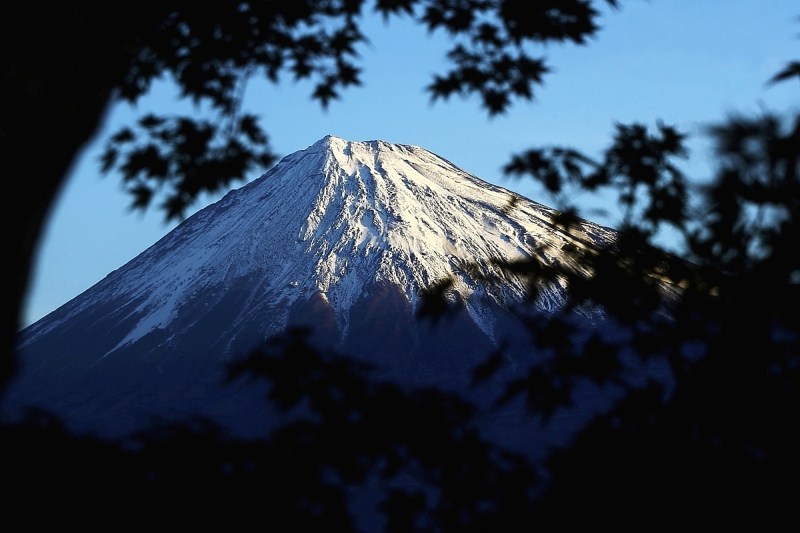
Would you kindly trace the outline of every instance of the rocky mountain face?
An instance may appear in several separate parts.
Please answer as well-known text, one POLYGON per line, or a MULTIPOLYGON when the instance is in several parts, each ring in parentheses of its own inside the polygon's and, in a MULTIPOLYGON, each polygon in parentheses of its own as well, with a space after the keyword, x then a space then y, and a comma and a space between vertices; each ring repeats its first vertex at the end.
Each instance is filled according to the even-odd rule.
MULTIPOLYGON (((363 358, 376 365, 376 375, 409 383, 463 389, 471 368, 502 344, 509 359, 530 357, 526 334, 512 311, 527 300, 527 280, 497 266, 497 261, 514 261, 535 256, 547 263, 570 261, 563 249, 587 249, 614 244, 614 231, 588 222, 566 234, 553 223, 557 212, 469 174, 422 148, 376 141, 350 142, 329 135, 306 149, 287 156, 265 175, 195 214, 139 256, 20 334, 19 351, 22 373, 6 392, 6 409, 12 412, 24 405, 40 405, 62 416, 74 429, 115 436, 140 428, 151 416, 178 417, 196 413, 212 417, 238 434, 254 434, 268 416, 262 390, 239 383, 220 388, 225 363, 250 351, 271 336, 293 326, 310 328, 312 343, 363 358), (447 296, 457 312, 438 324, 415 320, 423 290, 446 277, 453 281, 447 296)), ((557 309, 565 299, 565 286, 557 282, 541 287, 532 308, 542 313, 557 309)))

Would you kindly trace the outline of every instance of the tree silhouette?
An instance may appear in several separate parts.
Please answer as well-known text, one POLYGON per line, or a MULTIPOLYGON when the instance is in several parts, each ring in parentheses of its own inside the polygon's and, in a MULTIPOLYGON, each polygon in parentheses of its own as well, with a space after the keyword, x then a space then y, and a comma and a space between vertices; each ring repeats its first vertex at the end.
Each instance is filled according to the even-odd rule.
MULTIPOLYGON (((537 348, 549 356, 495 396, 498 407, 521 396, 532 413, 545 418, 571 401, 573 389, 583 380, 620 387, 626 392, 610 411, 594 419, 569 448, 552 453, 543 478, 522 458, 481 439, 474 429, 474 406, 437 390, 405 390, 372 380, 361 365, 309 347, 299 333, 287 333, 231 368, 231 375, 268 380, 269 400, 285 414, 267 441, 229 442, 211 426, 168 426, 115 444, 71 437, 51 418, 35 413, 26 424, 4 428, 3 480, 20 488, 18 503, 28 496, 63 502, 60 517, 76 518, 71 483, 80 478, 90 481, 90 496, 123 514, 136 510, 143 521, 165 510, 194 522, 247 520, 260 515, 265 499, 275 520, 346 530, 362 527, 392 531, 504 530, 528 523, 636 520, 629 508, 676 518, 755 515, 790 516, 800 464, 796 456, 800 360, 797 301, 800 266, 794 248, 800 240, 800 115, 733 118, 713 129, 718 170, 697 205, 674 159, 685 156, 684 135, 669 126, 618 125, 612 142, 600 161, 568 148, 532 149, 513 158, 506 171, 539 179, 555 196, 563 215, 557 223, 569 230, 579 213, 568 201, 570 188, 616 190, 625 213, 618 243, 610 248, 572 254, 590 276, 530 260, 505 266, 529 276, 532 299, 541 281, 561 277, 569 280, 570 300, 559 314, 527 320, 537 348), (588 305, 601 307, 618 334, 576 335, 571 311, 588 305), (685 237, 687 257, 674 258, 651 243, 664 223, 685 237), (643 384, 626 378, 630 371, 658 365, 663 374, 643 384), (111 486, 126 498, 113 499, 111 486)), ((325 106, 342 88, 359 83, 353 48, 361 39, 357 16, 365 7, 363 0, 227 3, 212 14, 188 1, 107 8, 54 1, 9 7, 2 23, 4 83, 18 107, 3 112, 0 133, 2 153, 15 169, 39 160, 44 122, 54 148, 40 167, 40 179, 21 182, 19 215, 10 214, 13 277, 7 289, 3 381, 11 377, 18 312, 41 222, 76 152, 97 130, 109 101, 138 99, 159 75, 173 76, 187 98, 208 102, 221 118, 213 123, 186 117, 147 116, 109 138, 103 166, 120 172, 137 208, 159 198, 166 217, 178 217, 200 192, 227 185, 250 166, 271 161, 268 141, 255 118, 239 111, 240 85, 257 73, 274 80, 283 69, 315 81, 314 97, 325 106), (64 45, 43 51, 31 43, 53 40, 64 45), (129 22, 123 25, 107 24, 115 16, 129 22)), ((452 71, 434 77, 429 89, 434 98, 477 92, 490 115, 504 111, 514 97, 530 98, 548 67, 530 53, 530 44, 563 41, 581 43, 596 33, 596 11, 590 1, 401 0, 376 2, 375 8, 386 16, 417 13, 421 24, 453 34, 452 71)), ((504 366, 496 355, 474 370, 476 384, 490 379, 504 366)), ((439 316, 446 280, 427 295, 423 311, 439 316)), ((799 75, 794 61, 771 80, 790 83, 799 75)))
MULTIPOLYGON (((796 305, 799 262, 792 251, 797 242, 800 201, 800 116, 766 115, 754 118, 735 117, 709 131, 716 143, 717 173, 703 193, 699 215, 694 215, 687 198, 687 181, 669 161, 683 153, 681 135, 662 124, 654 135, 641 125, 619 126, 613 143, 600 163, 568 150, 531 151, 514 159, 508 170, 535 175, 557 192, 571 185, 584 188, 610 186, 616 189, 627 212, 618 245, 580 259, 595 274, 588 280, 563 270, 558 275, 571 276, 570 307, 597 302, 628 334, 620 342, 593 336, 582 346, 556 350, 551 361, 530 371, 546 374, 537 380, 522 381, 512 392, 528 395, 530 404, 543 395, 541 381, 572 384, 582 378, 625 385, 623 355, 643 366, 656 361, 664 365, 668 377, 633 386, 623 400, 583 430, 572 448, 558 451, 548 460, 552 481, 536 510, 541 519, 637 521, 642 514, 669 512, 673 520, 701 516, 737 520, 743 517, 785 517, 798 493, 790 482, 800 471, 794 422, 798 416, 800 365, 800 322, 796 305), (691 263, 667 256, 648 243, 661 224, 670 224, 683 234, 691 263), (659 296, 665 285, 676 287, 677 298, 659 296), (578 518, 567 511, 577 505, 587 513, 578 518)), ((562 327, 558 317, 540 329, 562 327)))

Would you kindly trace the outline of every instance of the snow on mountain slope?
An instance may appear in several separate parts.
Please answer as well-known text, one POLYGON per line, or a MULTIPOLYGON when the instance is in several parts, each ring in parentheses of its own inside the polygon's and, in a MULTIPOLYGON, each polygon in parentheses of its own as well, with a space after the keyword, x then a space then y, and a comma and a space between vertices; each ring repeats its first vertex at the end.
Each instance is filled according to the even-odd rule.
MULTIPOLYGON (((484 296, 504 306, 525 298, 525 282, 492 266, 492 259, 515 260, 537 253, 545 262, 564 261, 560 249, 568 242, 578 247, 609 244, 614 239, 612 230, 586 222, 582 227, 583 235, 568 235, 551 224, 556 212, 475 177, 422 148, 379 141, 349 142, 329 135, 303 151, 289 155, 265 175, 191 217, 149 249, 56 312, 25 330, 22 348, 99 302, 125 301, 126 317, 135 317, 135 324, 104 355, 133 343, 155 330, 168 328, 180 310, 204 292, 221 293, 237 278, 257 279, 248 301, 269 301, 284 308, 319 291, 334 309, 340 329, 347 331, 349 309, 371 282, 385 280, 401 287, 414 308, 420 290, 449 275, 455 279, 454 288, 481 329, 492 336, 484 296), (482 275, 498 281, 488 285, 464 266, 474 264, 482 275), (518 201, 513 209, 506 208, 513 196, 518 201)), ((552 309, 562 303, 562 287, 550 287, 536 303, 539 308, 552 309)), ((284 326, 280 322, 265 325, 264 336, 284 326)))
MULTIPOLYGON (((73 429, 117 437, 143 428, 153 416, 179 419, 192 414, 207 415, 240 436, 254 435, 271 420, 260 387, 219 386, 226 378, 226 362, 245 354, 287 327, 311 327, 313 344, 367 360, 378 378, 459 391, 468 386, 472 369, 501 344, 514 369, 533 362, 528 332, 509 310, 526 298, 526 281, 497 267, 494 261, 512 261, 536 255, 542 262, 580 270, 563 249, 603 247, 614 242, 614 231, 586 222, 566 233, 553 224, 557 212, 474 177, 423 148, 379 142, 349 142, 329 135, 303 151, 289 155, 265 175, 192 216, 147 250, 68 303, 20 333, 18 353, 22 371, 6 390, 5 407, 10 414, 35 404, 61 416, 73 429), (414 319, 421 291, 442 278, 451 278, 455 314, 438 326, 414 319)), ((562 282, 538 290, 537 307, 544 311, 556 309, 566 298, 562 282)))

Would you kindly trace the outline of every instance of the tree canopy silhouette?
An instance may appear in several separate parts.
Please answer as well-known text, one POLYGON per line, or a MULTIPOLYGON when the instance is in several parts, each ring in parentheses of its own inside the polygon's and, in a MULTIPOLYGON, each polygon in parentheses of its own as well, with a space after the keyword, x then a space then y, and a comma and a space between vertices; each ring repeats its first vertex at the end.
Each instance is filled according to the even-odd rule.
MULTIPOLYGON (((505 266, 529 275, 532 299, 540 282, 557 276, 569 279, 570 299, 560 314, 527 320, 537 350, 548 356, 495 397, 498 406, 522 396, 532 413, 545 418, 571 401, 573 389, 582 379, 621 387, 626 392, 608 413, 595 418, 571 446, 550 456, 544 480, 523 459, 481 440, 473 430, 472 406, 439 391, 406 391, 371 382, 359 365, 321 354, 290 333, 230 370, 270 381, 270 400, 294 416, 266 442, 232 444, 208 429, 141 436, 131 444, 138 455, 120 446, 73 440, 47 417, 6 432, 26 461, 4 462, 4 479, 32 483, 54 476, 62 480, 90 473, 98 484, 109 483, 103 461, 118 465, 119 483, 132 479, 143 489, 139 502, 177 493, 180 506, 226 494, 225 502, 249 513, 256 494, 273 496, 276 509, 303 523, 355 527, 345 491, 381 481, 384 528, 390 531, 510 529, 524 520, 624 519, 628 508, 677 517, 758 514, 790 516, 800 467, 796 421, 800 404, 800 320, 797 309, 800 264, 794 249, 800 240, 800 115, 790 113, 731 118, 709 131, 716 143, 716 176, 697 194, 675 161, 686 155, 684 134, 667 125, 620 124, 600 161, 567 147, 535 148, 513 157, 506 171, 539 179, 553 194, 563 215, 558 223, 569 230, 579 213, 568 201, 570 188, 615 191, 624 210, 617 246, 576 255, 584 274, 530 260, 505 266), (570 311, 587 306, 600 306, 619 334, 575 335, 570 311), (685 239, 686 258, 676 258, 656 248, 652 238, 667 224, 685 239), (32 441, 60 450, 53 465, 25 452, 32 441), (643 382, 628 379, 632 368, 660 367, 663 375, 643 382), (409 413, 431 431, 423 440, 409 413), (393 412, 392 425, 375 409, 393 412), (422 482, 404 486, 403 474, 422 482), (297 475, 299 485, 279 485, 297 475)), ((189 117, 148 116, 110 137, 102 166, 120 172, 137 208, 159 200, 167 218, 178 217, 199 193, 227 185, 249 167, 272 161, 268 141, 257 120, 239 109, 241 85, 253 74, 275 79, 281 70, 315 81, 313 96, 324 106, 359 79, 353 46, 363 38, 357 25, 364 1, 309 0, 294 2, 225 3, 212 13, 190 1, 103 7, 61 2, 33 2, 8 8, 2 20, 4 85, 17 106, 3 111, 0 134, 3 157, 16 169, 40 162, 39 179, 20 182, 18 215, 10 214, 12 277, 6 288, 4 382, 11 376, 19 307, 44 216, 77 150, 96 132, 110 101, 139 99, 157 76, 171 75, 187 98, 208 102, 221 118, 209 123, 189 117), (53 140, 47 159, 39 158, 43 136, 53 140), (57 42, 62 46, 41 49, 36 42, 57 42)), ((406 15, 453 35, 450 72, 436 75, 428 88, 434 99, 476 92, 490 115, 505 111, 513 98, 529 99, 548 68, 529 46, 556 41, 583 42, 597 31, 595 1, 378 0, 373 7, 387 16, 406 15)), ((429 294, 423 309, 436 316, 442 312, 446 280, 429 294)), ((491 378, 504 364, 495 355, 474 371, 476 384, 491 378)), ((800 75, 792 61, 771 82, 793 83, 800 75)))
MULTIPOLYGON (((619 521, 631 506, 642 513, 668 511, 675 516, 724 516, 731 519, 768 514, 784 516, 798 492, 789 481, 800 472, 800 463, 794 451, 799 443, 794 425, 800 404, 800 322, 796 305, 800 265, 792 250, 797 245, 800 198, 800 115, 751 117, 735 117, 709 131, 716 144, 716 175, 692 206, 687 180, 669 160, 683 154, 682 135, 662 124, 654 134, 641 125, 618 125, 614 140, 601 162, 565 149, 532 150, 512 160, 508 170, 541 178, 557 193, 571 186, 582 188, 613 187, 626 210, 618 246, 580 257, 593 274, 589 279, 564 270, 549 274, 571 277, 570 307, 598 303, 627 334, 616 340, 594 335, 579 347, 570 341, 555 346, 552 358, 506 393, 523 394, 536 411, 547 398, 569 403, 569 391, 557 395, 540 383, 575 384, 581 377, 605 383, 625 383, 626 358, 644 367, 655 362, 665 364, 666 376, 628 387, 626 397, 582 431, 574 447, 556 452, 548 461, 553 481, 539 507, 541 518, 569 517, 568 506, 579 505, 591 517, 619 521), (649 242, 662 224, 672 225, 684 238, 689 262, 663 254, 649 242), (676 298, 664 299, 664 283, 676 289, 676 298)), ((535 337, 553 339, 552 331, 570 327, 558 317, 533 326, 535 337)))

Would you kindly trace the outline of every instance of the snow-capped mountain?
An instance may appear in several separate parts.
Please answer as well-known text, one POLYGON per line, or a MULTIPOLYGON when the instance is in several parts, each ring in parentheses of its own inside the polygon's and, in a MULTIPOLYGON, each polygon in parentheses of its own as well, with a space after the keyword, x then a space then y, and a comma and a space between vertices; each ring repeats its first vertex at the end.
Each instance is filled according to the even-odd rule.
MULTIPOLYGON (((144 404, 160 414, 197 409, 212 413, 235 400, 217 395, 210 408, 195 398, 208 398, 219 377, 216 367, 290 325, 314 326, 316 340, 346 352, 369 356, 390 371, 421 379, 454 364, 448 357, 468 359, 484 355, 515 327, 508 309, 526 299, 526 281, 497 267, 495 261, 512 261, 536 255, 544 262, 570 262, 563 249, 602 247, 614 242, 614 231, 588 222, 567 234, 553 224, 556 211, 483 181, 422 148, 379 141, 349 142, 329 135, 308 148, 288 156, 266 174, 191 217, 150 248, 82 294, 22 332, 19 347, 23 373, 8 395, 20 403, 42 403, 74 420, 88 420, 86 428, 120 423, 121 418, 145 416, 144 404), (450 297, 461 305, 462 313, 450 324, 451 334, 445 341, 413 320, 422 290, 449 276, 453 281, 450 297), (90 401, 105 406, 100 420, 87 406, 90 401)), ((566 288, 556 283, 542 290, 534 306, 546 312, 562 305, 566 288)))

